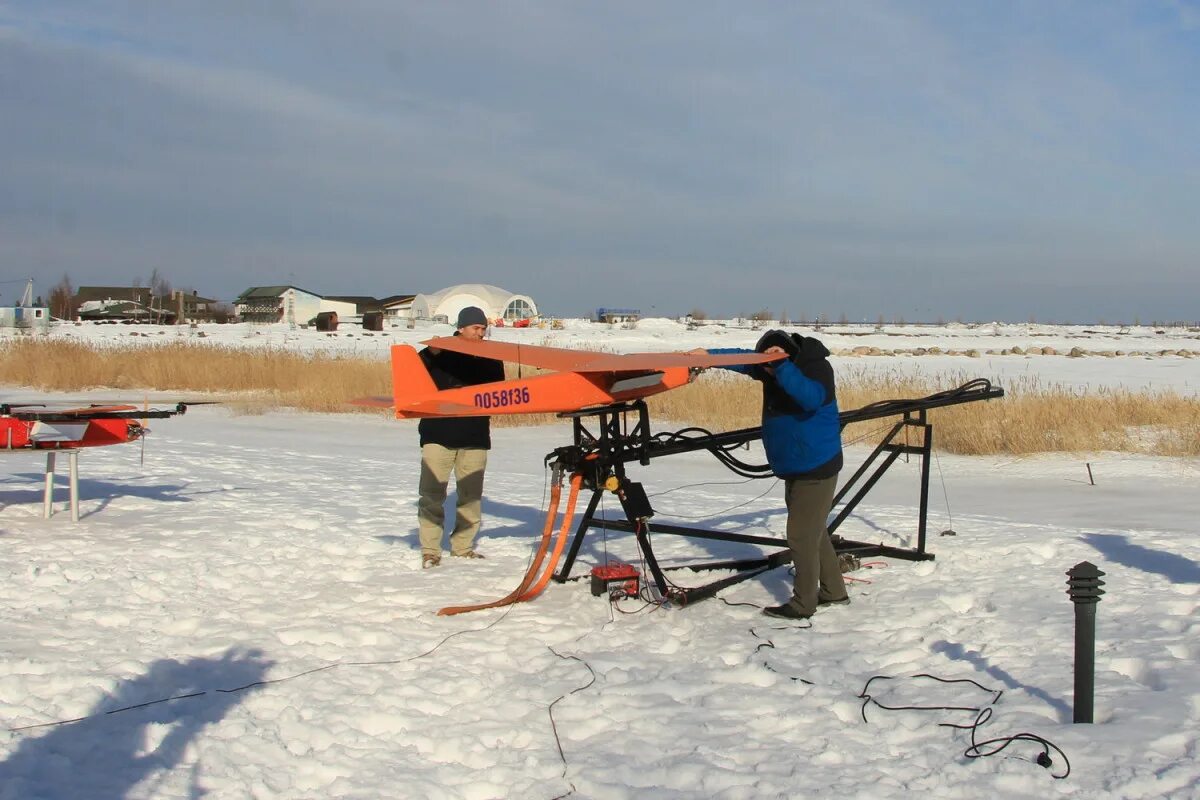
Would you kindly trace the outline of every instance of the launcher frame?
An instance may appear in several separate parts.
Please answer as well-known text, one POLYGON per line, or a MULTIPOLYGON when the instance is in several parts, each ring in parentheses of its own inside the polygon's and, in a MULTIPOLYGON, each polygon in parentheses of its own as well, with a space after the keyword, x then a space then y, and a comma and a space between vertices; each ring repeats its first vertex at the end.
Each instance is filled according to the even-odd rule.
MULTIPOLYGON (((582 472, 583 486, 593 491, 564 561, 554 580, 566 582, 589 528, 633 532, 659 593, 684 605, 709 597, 722 589, 792 560, 786 539, 668 524, 648 525, 654 512, 641 484, 628 479, 624 465, 635 461, 646 467, 653 458, 707 449, 731 468, 729 450, 762 438, 762 427, 686 437, 674 434, 651 436, 648 409, 644 400, 638 400, 558 415, 572 420, 573 444, 555 450, 545 458, 569 472, 582 472), (652 533, 784 548, 767 556, 670 567, 660 566, 648 534, 652 533), (677 587, 668 580, 664 572, 679 569, 698 571, 721 569, 736 571, 733 575, 698 587, 677 587), (605 490, 615 491, 626 519, 597 518, 596 512, 605 490)), ((1003 397, 1004 391, 979 378, 956 389, 921 399, 885 401, 840 413, 841 428, 853 423, 895 416, 901 417, 834 497, 832 510, 837 512, 828 526, 836 552, 864 557, 883 556, 912 561, 932 560, 934 556, 927 548, 928 496, 933 427, 926 413, 935 408, 1003 397), (901 455, 916 455, 920 460, 919 506, 916 545, 912 548, 851 540, 835 535, 837 529, 901 455), (912 444, 900 434, 920 430, 920 444, 912 444)), ((745 465, 733 459, 743 471, 763 473, 751 477, 772 477, 768 467, 745 465)))

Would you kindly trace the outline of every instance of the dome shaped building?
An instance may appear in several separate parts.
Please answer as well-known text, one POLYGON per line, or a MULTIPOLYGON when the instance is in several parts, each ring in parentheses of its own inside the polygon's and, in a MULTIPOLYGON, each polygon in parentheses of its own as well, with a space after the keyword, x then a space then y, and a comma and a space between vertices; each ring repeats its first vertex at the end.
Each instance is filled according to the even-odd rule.
POLYGON ((490 320, 503 319, 506 323, 538 316, 538 312, 534 301, 526 295, 516 294, 495 286, 482 284, 463 284, 446 288, 437 292, 416 295, 412 301, 411 316, 418 319, 427 319, 453 323, 461 309, 470 306, 480 307, 490 320))

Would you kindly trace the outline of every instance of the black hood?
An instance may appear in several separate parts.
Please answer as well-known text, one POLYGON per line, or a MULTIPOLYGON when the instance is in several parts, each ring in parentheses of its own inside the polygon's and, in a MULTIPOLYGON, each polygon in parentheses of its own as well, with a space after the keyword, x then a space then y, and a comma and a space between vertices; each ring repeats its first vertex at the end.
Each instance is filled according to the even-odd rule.
MULTIPOLYGON (((826 394, 825 403, 836 402, 836 389, 833 369, 827 358, 831 353, 819 339, 779 330, 770 330, 761 337, 755 349, 761 352, 772 346, 779 346, 788 353, 790 362, 807 378, 822 384, 826 394)), ((756 365, 750 368, 750 375, 760 381, 763 387, 763 405, 764 419, 770 416, 782 414, 797 415, 809 415, 787 393, 778 383, 768 365, 756 365)))
POLYGON ((795 333, 790 334, 785 331, 777 329, 772 329, 765 332, 760 338, 754 348, 756 352, 765 352, 769 347, 776 346, 781 347, 788 355, 790 360, 796 363, 824 359, 830 355, 829 351, 820 340, 795 333))
POLYGON ((830 355, 830 352, 824 344, 819 340, 815 338, 802 336, 798 334, 792 334, 792 338, 796 343, 797 353, 793 357, 794 361, 800 362, 825 359, 830 355))

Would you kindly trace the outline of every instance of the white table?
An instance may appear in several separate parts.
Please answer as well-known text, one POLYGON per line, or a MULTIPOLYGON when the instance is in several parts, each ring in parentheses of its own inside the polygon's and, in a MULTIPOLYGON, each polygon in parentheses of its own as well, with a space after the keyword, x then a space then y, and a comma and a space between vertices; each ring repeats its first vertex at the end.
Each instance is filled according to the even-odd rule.
POLYGON ((78 522, 79 517, 78 468, 78 450, 74 448, 51 449, 29 448, 0 448, 0 455, 17 453, 39 455, 45 452, 46 458, 44 484, 43 517, 48 519, 53 515, 55 469, 58 455, 63 454, 69 458, 69 505, 73 522, 78 522))

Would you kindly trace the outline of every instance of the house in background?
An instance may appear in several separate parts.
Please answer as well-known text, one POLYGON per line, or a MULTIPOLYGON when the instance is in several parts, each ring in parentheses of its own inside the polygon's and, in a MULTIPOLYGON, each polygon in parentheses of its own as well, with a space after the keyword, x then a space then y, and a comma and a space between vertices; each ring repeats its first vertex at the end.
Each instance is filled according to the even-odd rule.
MULTIPOLYGON (((354 310, 353 314, 359 316, 369 313, 382 313, 382 308, 379 300, 373 297, 367 296, 344 296, 326 295, 322 299, 327 302, 336 302, 353 305, 354 310)), ((339 318, 344 316, 340 311, 339 318)))
POLYGON ((306 325, 323 312, 335 312, 340 319, 357 316, 357 303, 326 298, 293 286, 269 286, 249 288, 234 300, 235 313, 239 321, 268 323, 285 322, 292 324, 306 325))
POLYGON ((536 306, 529 296, 516 294, 495 286, 482 284, 464 284, 450 287, 434 293, 416 295, 411 304, 411 317, 418 319, 426 319, 454 323, 460 310, 469 306, 480 307, 489 319, 509 322, 533 318, 539 315, 536 306))
POLYGON ((394 320, 399 319, 410 319, 412 315, 411 312, 415 295, 391 295, 380 300, 381 309, 386 319, 394 320))
POLYGON ((80 286, 74 297, 74 307, 78 309, 77 314, 79 320, 168 323, 174 323, 177 316, 168 299, 154 296, 151 289, 147 287, 98 286, 80 286))
POLYGON ((225 316, 218 314, 218 301, 211 298, 200 297, 197 290, 192 290, 190 294, 185 290, 173 290, 167 304, 175 311, 176 317, 179 321, 196 322, 211 322, 216 320, 218 316, 225 316))
POLYGON ((76 318, 83 321, 101 321, 149 323, 154 322, 166 324, 173 323, 175 318, 174 312, 169 310, 161 311, 156 308, 153 314, 148 307, 133 301, 110 299, 90 300, 79 303, 76 318))
POLYGON ((77 310, 77 316, 79 320, 134 322, 169 324, 188 322, 211 322, 217 318, 217 300, 199 296, 196 290, 172 290, 169 296, 154 295, 152 289, 145 287, 94 286, 81 286, 73 297, 73 305, 77 310))
MULTIPOLYGON (((323 298, 326 305, 332 302, 354 304, 355 310, 354 315, 361 317, 368 314, 381 314, 383 319, 392 321, 409 318, 413 299, 416 295, 408 294, 404 295, 393 295, 380 299, 368 296, 340 296, 328 295, 323 298)), ((339 318, 344 319, 348 315, 339 311, 339 318)), ((337 310, 325 306, 322 310, 337 310)))

